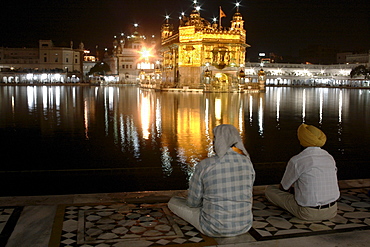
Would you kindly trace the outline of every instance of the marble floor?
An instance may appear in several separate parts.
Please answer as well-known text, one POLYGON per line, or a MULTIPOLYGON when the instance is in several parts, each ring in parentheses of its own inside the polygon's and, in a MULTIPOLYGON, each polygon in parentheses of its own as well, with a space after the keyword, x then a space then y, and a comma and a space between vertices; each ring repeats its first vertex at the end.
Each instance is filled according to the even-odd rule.
POLYGON ((307 221, 301 220, 293 216, 289 213, 280 209, 272 204, 262 195, 254 197, 253 210, 254 219, 253 226, 249 233, 257 240, 267 240, 281 238, 286 238, 311 235, 332 233, 344 231, 359 230, 370 229, 370 198, 368 195, 369 188, 361 188, 359 189, 345 189, 341 190, 341 195, 339 201, 337 202, 338 206, 337 216, 332 219, 321 221, 307 221))
MULTIPOLYGON (((99 246, 103 243, 112 246, 162 246, 191 243, 192 244, 209 245, 213 243, 208 241, 194 228, 186 222, 171 213, 166 203, 144 204, 125 204, 66 206, 64 210, 64 217, 59 246, 85 246, 99 246)), ((321 234, 326 234, 347 231, 370 229, 370 199, 367 194, 368 188, 348 189, 341 190, 341 197, 338 203, 338 213, 336 217, 330 220, 320 221, 304 221, 296 218, 268 202, 264 195, 254 196, 253 209, 254 220, 252 229, 248 232, 255 240, 260 241, 282 238, 288 238, 321 234)))
POLYGON ((0 246, 5 246, 5 245, 7 241, 14 229, 21 213, 23 207, 11 206, 7 206, 3 207, 0 207, 0 246))
POLYGON ((245 246, 246 242, 250 246, 311 246, 302 243, 320 243, 325 242, 325 246, 367 246, 370 239, 370 201, 369 196, 370 180, 340 181, 341 197, 338 203, 338 215, 333 219, 327 221, 309 222, 302 221, 285 212, 268 202, 264 196, 264 186, 255 186, 253 208, 254 220, 253 227, 248 233, 232 238, 211 238, 204 236, 189 224, 173 214, 167 207, 166 202, 173 196, 185 196, 187 191, 168 191, 75 195, 24 197, 0 197, 0 246, 13 247, 25 246, 30 247, 51 247, 56 246, 65 247, 76 246, 80 247, 167 246, 230 246, 234 247, 245 246))
MULTIPOLYGON (((120 203, 122 204, 96 205, 79 205, 61 206, 60 210, 64 210, 64 219, 60 229, 57 225, 54 231, 56 235, 52 234, 52 238, 58 238, 57 246, 103 246, 113 246, 117 247, 130 246, 167 246, 187 244, 191 244, 191 246, 203 246, 216 244, 214 239, 201 235, 194 227, 178 217, 172 214, 167 207, 167 203, 143 204, 136 204, 120 203)), ((55 246, 50 243, 50 247, 55 246)))

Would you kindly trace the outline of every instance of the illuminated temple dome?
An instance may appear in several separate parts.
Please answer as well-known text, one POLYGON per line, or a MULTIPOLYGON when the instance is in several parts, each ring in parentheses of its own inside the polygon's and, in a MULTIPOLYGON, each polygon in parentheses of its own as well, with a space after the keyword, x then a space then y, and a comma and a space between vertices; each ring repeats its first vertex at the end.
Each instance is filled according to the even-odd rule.
POLYGON ((237 7, 237 9, 232 18, 230 27, 223 27, 221 24, 221 18, 225 16, 220 6, 220 23, 211 23, 200 16, 199 7, 195 6, 189 16, 183 14, 180 18, 178 29, 174 29, 173 25, 169 21, 169 16, 166 20, 161 29, 161 42, 162 48, 161 52, 163 58, 162 87, 184 87, 201 88, 212 91, 229 91, 230 87, 234 86, 238 87, 245 62, 246 52, 246 48, 250 47, 246 42, 246 31, 244 28, 244 20, 237 7))

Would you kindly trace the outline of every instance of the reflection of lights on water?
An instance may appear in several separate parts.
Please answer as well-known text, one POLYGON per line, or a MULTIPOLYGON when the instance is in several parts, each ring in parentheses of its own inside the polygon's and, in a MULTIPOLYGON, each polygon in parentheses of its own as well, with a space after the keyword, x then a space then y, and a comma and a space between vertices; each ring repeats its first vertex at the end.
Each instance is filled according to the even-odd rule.
POLYGON ((276 120, 279 124, 280 116, 280 102, 281 94, 280 96, 281 92, 281 88, 278 88, 277 96, 276 107, 276 120))
POLYGON ((206 98, 205 103, 205 120, 204 118, 205 124, 205 135, 207 142, 207 156, 209 157, 213 154, 212 139, 210 132, 211 131, 209 127, 209 106, 210 102, 208 98, 206 98))
POLYGON ((12 95, 11 98, 12 114, 14 114, 14 109, 15 105, 14 100, 14 95, 12 95))
POLYGON ((252 124, 253 118, 253 98, 251 94, 249 97, 249 120, 250 124, 252 124))
POLYGON ((244 123, 243 118, 244 114, 243 113, 243 109, 242 104, 240 104, 239 111, 239 134, 240 132, 241 136, 244 131, 244 123))
POLYGON ((60 88, 59 86, 55 88, 55 100, 56 110, 57 124, 60 125, 61 123, 61 117, 60 106, 61 102, 60 97, 60 88))
POLYGON ((141 111, 140 113, 141 117, 141 121, 143 136, 144 139, 148 139, 150 134, 149 130, 150 112, 150 104, 149 99, 145 96, 142 95, 141 100, 141 111))
POLYGON ((122 113, 119 118, 120 137, 121 149, 123 152, 123 147, 125 146, 126 140, 125 135, 125 131, 124 118, 122 113))
POLYGON ((59 87, 55 87, 55 102, 57 109, 60 109, 60 87, 58 86, 59 87))
POLYGON ((319 114, 319 124, 322 124, 323 116, 323 91, 324 90, 320 89, 320 99, 319 114))
POLYGON ((34 87, 28 86, 27 87, 27 99, 28 107, 29 109, 33 109, 34 107, 34 87))
POLYGON ((113 87, 109 87, 108 92, 109 96, 108 94, 109 106, 109 110, 113 110, 114 102, 114 89, 113 87))
POLYGON ((205 131, 207 139, 209 138, 209 100, 207 97, 205 100, 205 111, 204 109, 205 114, 204 118, 205 124, 205 131))
POLYGON ((187 157, 185 153, 186 153, 186 150, 183 148, 179 147, 177 150, 177 161, 179 164, 181 169, 186 175, 188 182, 194 172, 196 165, 200 162, 199 158, 194 155, 187 157))
POLYGON ((135 126, 134 121, 132 118, 127 117, 126 126, 127 124, 127 134, 129 141, 129 142, 134 150, 134 156, 135 158, 139 158, 140 154, 140 145, 139 136, 137 130, 135 126))
POLYGON ((76 93, 76 89, 77 91, 76 87, 73 87, 72 90, 72 97, 73 107, 76 107, 76 100, 77 102, 76 93))
MULTIPOLYGON (((338 113, 338 132, 339 138, 338 136, 338 141, 341 142, 342 128, 342 116, 343 100, 343 92, 341 89, 339 92, 338 113)), ((339 149, 339 150, 343 155, 344 153, 344 149, 339 149)))
POLYGON ((218 122, 217 123, 218 126, 220 119, 221 121, 221 110, 222 112, 221 108, 222 110, 221 106, 222 108, 221 103, 221 99, 217 98, 215 100, 215 117, 218 122))
POLYGON ((260 97, 259 104, 258 118, 259 132, 259 133, 262 137, 264 132, 263 121, 263 110, 264 112, 263 106, 263 102, 262 97, 260 97))
POLYGON ((306 96, 305 92, 306 92, 304 88, 302 98, 303 98, 302 103, 302 122, 305 123, 306 111, 306 96))
POLYGON ((169 148, 166 146, 165 146, 161 148, 161 156, 162 166, 163 174, 168 177, 172 174, 173 169, 171 164, 172 160, 171 153, 170 155, 169 148))
POLYGON ((84 100, 84 123, 85 133, 85 137, 88 141, 89 137, 89 115, 88 102, 86 98, 84 100))
POLYGON ((160 136, 162 132, 162 128, 161 111, 161 107, 159 99, 157 99, 156 110, 156 117, 155 115, 156 121, 156 128, 158 137, 160 137, 160 136))
POLYGON ((343 100, 342 89, 339 93, 339 97, 338 112, 338 121, 341 125, 342 121, 342 110, 343 100))
POLYGON ((104 120, 105 132, 106 136, 108 136, 109 124, 109 105, 107 103, 108 97, 107 92, 107 88, 104 88, 104 114, 105 112, 104 116, 104 120))
POLYGON ((47 88, 48 87, 44 86, 43 85, 42 90, 43 106, 45 112, 47 109, 47 97, 48 99, 47 95, 48 97, 47 92, 47 88))

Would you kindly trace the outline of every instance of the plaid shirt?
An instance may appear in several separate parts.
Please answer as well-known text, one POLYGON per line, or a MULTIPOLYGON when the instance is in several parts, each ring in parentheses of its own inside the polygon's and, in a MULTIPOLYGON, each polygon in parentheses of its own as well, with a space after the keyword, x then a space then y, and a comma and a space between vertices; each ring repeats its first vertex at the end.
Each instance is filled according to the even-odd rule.
POLYGON ((217 155, 203 160, 196 166, 195 171, 190 181, 187 202, 188 207, 201 207, 200 223, 203 230, 206 235, 214 237, 220 237, 235 236, 247 232, 252 225, 253 220, 252 209, 252 192, 255 175, 252 163, 248 157, 237 153, 230 148, 225 155, 220 159, 217 155))

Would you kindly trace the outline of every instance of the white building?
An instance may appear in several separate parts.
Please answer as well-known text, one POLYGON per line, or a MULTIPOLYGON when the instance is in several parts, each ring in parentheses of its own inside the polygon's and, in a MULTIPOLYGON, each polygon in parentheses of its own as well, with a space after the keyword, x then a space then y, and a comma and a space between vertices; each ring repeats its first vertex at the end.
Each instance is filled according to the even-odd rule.
POLYGON ((337 56, 337 62, 340 63, 344 63, 357 64, 362 63, 366 64, 370 64, 370 51, 367 53, 352 53, 354 52, 338 53, 337 56))
POLYGON ((71 41, 71 47, 55 47, 51 40, 39 40, 39 48, 12 48, 0 47, 0 83, 22 83, 26 82, 31 83, 81 82, 83 78, 82 69, 83 61, 83 44, 81 43, 78 49, 73 49, 73 44, 71 41))
POLYGON ((136 24, 134 34, 126 36, 122 33, 120 37, 114 37, 112 54, 108 54, 106 50, 103 61, 109 65, 111 70, 110 74, 116 77, 119 83, 132 84, 136 84, 147 80, 151 80, 155 75, 156 65, 159 59, 156 54, 157 50, 155 38, 154 35, 148 39, 146 36, 140 34, 137 30, 137 26, 136 24))

